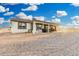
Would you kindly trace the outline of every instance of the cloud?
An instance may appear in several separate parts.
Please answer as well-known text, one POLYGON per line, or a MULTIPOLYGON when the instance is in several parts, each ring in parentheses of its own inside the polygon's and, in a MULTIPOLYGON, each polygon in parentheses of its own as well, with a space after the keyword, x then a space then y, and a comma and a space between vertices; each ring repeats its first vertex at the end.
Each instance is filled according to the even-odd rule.
POLYGON ((0 23, 1 25, 4 21, 4 18, 0 18, 0 23))
POLYGON ((6 12, 6 11, 5 7, 4 7, 0 5, 0 12, 6 12))
POLYGON ((79 21, 77 21, 73 20, 72 23, 72 24, 77 25, 79 24, 79 21))
POLYGON ((56 18, 56 16, 52 16, 52 18, 56 18))
POLYGON ((27 15, 23 12, 21 12, 15 16, 20 19, 24 19, 33 20, 34 17, 37 21, 38 20, 44 21, 45 17, 41 16, 37 16, 33 17, 32 15, 27 15))
POLYGON ((72 3, 71 5, 75 7, 79 7, 79 3, 72 3))
POLYGON ((70 18, 73 20, 79 20, 79 16, 74 16, 70 18))
POLYGON ((15 5, 20 3, 0 3, 5 6, 6 5, 15 5))
POLYGON ((28 19, 32 20, 33 16, 31 15, 27 16, 28 18, 28 19))
MULTIPOLYGON (((0 3, 5 6, 6 5, 16 5, 21 3, 0 3)), ((45 3, 24 3, 25 5, 29 4, 27 5, 40 5, 45 3)))
POLYGON ((14 12, 7 12, 3 15, 5 16, 9 16, 14 14, 14 12))
POLYGON ((23 11, 36 11, 38 9, 37 5, 32 5, 27 8, 21 10, 23 11))
POLYGON ((10 22, 10 20, 4 20, 4 18, 0 18, 0 24, 7 23, 5 22, 10 22))
POLYGON ((21 12, 15 16, 18 18, 23 19, 27 19, 32 20, 33 16, 32 18, 32 15, 27 16, 25 13, 21 12))
POLYGON ((27 5, 27 4, 30 5, 30 6, 26 8, 23 8, 20 10, 25 11, 36 11, 38 9, 38 5, 45 4, 43 3, 23 3, 27 5))
POLYGON ((79 28, 79 24, 75 23, 77 22, 71 22, 73 23, 69 23, 65 26, 68 28, 79 28))
POLYGON ((20 3, 18 3, 7 3, 10 5, 16 5, 20 3))
POLYGON ((45 3, 24 3, 24 4, 28 5, 26 4, 31 5, 40 5, 45 3))
POLYGON ((38 20, 44 21, 45 19, 45 17, 43 16, 38 16, 34 17, 37 21, 38 20))
POLYGON ((21 12, 15 16, 21 19, 27 19, 27 15, 25 13, 21 12))
POLYGON ((40 5, 45 3, 29 3, 29 5, 40 5))
POLYGON ((57 11, 57 17, 67 16, 67 12, 65 11, 57 11))
POLYGON ((71 23, 69 23, 68 22, 67 27, 72 28, 79 28, 79 16, 74 16, 70 18, 72 19, 71 23))
POLYGON ((72 22, 74 25, 78 25, 79 23, 79 16, 73 16, 72 18, 71 16, 72 22))
POLYGON ((9 11, 9 8, 6 8, 0 5, 0 12, 4 12, 9 11))
POLYGON ((62 20, 58 18, 54 18, 53 20, 52 18, 52 22, 56 23, 60 23, 61 21, 62 20))
POLYGON ((6 8, 6 11, 9 11, 9 8, 6 8))

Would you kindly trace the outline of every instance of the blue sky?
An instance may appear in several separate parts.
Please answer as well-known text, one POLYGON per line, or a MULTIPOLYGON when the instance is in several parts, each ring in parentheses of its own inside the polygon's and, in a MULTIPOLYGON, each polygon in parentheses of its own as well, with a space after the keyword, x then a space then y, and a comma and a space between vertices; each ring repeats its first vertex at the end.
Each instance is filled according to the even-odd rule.
POLYGON ((15 16, 21 13, 23 13, 28 16, 31 15, 33 17, 40 17, 41 16, 45 18, 45 20, 49 21, 50 20, 51 21, 55 19, 56 18, 60 20, 60 24, 63 25, 65 25, 69 23, 72 23, 72 19, 70 18, 75 18, 73 19, 79 18, 74 16, 79 16, 79 4, 64 3, 46 3, 40 4, 42 3, 36 4, 26 4, 28 3, 24 4, 23 3, 21 4, 22 3, 18 4, 13 4, 9 3, 11 4, 5 3, 1 3, 0 6, 0 21, 1 19, 0 23, 0 27, 6 27, 10 25, 8 21, 9 21, 11 17, 17 17, 15 16), (1 9, 2 8, 4 9, 1 9), (5 21, 2 21, 3 20, 5 21))

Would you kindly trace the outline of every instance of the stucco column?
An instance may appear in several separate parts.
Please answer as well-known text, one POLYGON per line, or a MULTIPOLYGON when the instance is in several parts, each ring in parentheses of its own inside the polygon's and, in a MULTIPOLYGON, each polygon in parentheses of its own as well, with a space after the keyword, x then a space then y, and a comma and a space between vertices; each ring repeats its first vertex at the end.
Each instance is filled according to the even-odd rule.
POLYGON ((56 30, 56 26, 54 26, 55 28, 55 32, 56 30))
POLYGON ((49 29, 50 29, 50 25, 48 23, 48 34, 50 32, 49 29))
POLYGON ((37 23, 33 22, 33 28, 32 33, 35 34, 36 32, 36 24, 37 23))
POLYGON ((42 24, 42 29, 44 29, 44 24, 42 24))

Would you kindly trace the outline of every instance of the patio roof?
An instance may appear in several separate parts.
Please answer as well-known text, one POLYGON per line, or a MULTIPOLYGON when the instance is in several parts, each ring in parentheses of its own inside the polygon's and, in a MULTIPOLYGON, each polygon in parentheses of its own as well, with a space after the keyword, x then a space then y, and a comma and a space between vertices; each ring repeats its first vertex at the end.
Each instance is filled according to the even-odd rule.
POLYGON ((59 24, 52 22, 48 22, 39 20, 33 19, 35 20, 24 19, 12 18, 11 21, 20 22, 32 23, 33 23, 34 20, 36 23, 41 23, 53 25, 57 25, 59 24))
POLYGON ((11 21, 19 22, 23 22, 32 23, 32 20, 26 19, 24 19, 12 18, 11 21))

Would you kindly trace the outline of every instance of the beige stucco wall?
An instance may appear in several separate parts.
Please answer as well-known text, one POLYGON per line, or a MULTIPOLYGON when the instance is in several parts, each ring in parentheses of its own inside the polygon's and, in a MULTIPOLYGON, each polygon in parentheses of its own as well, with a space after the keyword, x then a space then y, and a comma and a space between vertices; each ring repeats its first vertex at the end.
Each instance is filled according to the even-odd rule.
POLYGON ((14 33, 19 33, 24 32, 28 32, 29 29, 31 29, 31 24, 29 23, 25 23, 27 24, 26 29, 18 29, 18 22, 16 22, 12 21, 11 24, 11 32, 14 33))

